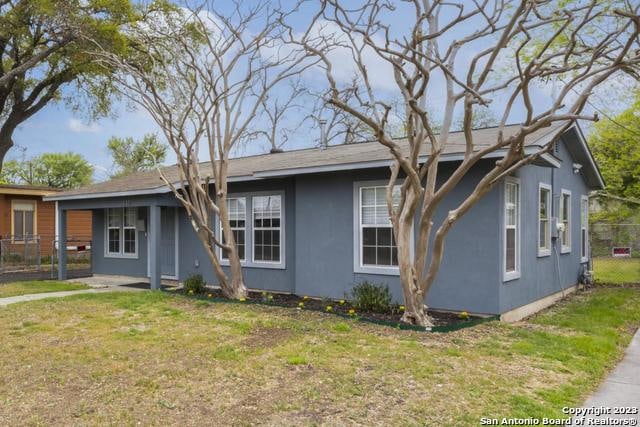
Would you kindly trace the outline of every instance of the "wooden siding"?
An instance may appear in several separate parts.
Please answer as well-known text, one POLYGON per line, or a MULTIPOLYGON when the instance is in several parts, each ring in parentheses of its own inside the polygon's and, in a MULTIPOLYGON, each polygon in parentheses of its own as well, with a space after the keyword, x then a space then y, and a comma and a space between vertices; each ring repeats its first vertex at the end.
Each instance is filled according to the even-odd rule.
MULTIPOLYGON (((12 200, 29 201, 36 201, 36 233, 40 238, 41 255, 46 256, 52 253, 56 233, 55 226, 55 202, 44 202, 40 196, 25 196, 0 194, 0 237, 5 239, 11 237, 13 233, 11 220, 12 220, 11 210, 12 200)), ((68 211, 67 230, 68 245, 89 245, 92 238, 92 211, 68 211)))

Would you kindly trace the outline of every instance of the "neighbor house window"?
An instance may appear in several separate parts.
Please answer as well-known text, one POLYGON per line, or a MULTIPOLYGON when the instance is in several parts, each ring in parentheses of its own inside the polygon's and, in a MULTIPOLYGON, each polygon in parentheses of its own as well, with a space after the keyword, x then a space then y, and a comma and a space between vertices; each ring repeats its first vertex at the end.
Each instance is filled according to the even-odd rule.
POLYGON ((253 226, 253 261, 258 262, 281 263, 281 224, 282 216, 281 195, 271 195, 269 196, 256 196, 252 197, 253 226))
POLYGON ((137 234, 136 230, 137 212, 137 208, 109 208, 107 211, 107 225, 106 248, 106 254, 114 256, 133 256, 137 255, 137 234))
POLYGON ((581 199, 581 261, 584 262, 588 261, 588 231, 589 209, 589 201, 588 196, 582 196, 581 199))
POLYGON ((504 190, 505 190, 504 201, 504 280, 511 280, 520 277, 520 184, 518 178, 510 177, 506 179, 504 190))
MULTIPOLYGON (((386 186, 360 187, 360 262, 361 266, 386 267, 398 267, 398 260, 397 247, 389 215, 386 198, 386 186)), ((398 205, 400 194, 400 186, 395 186, 393 193, 394 206, 398 205)))
POLYGON ((559 233, 561 241, 561 253, 567 253, 571 251, 571 192, 567 190, 562 190, 561 193, 559 215, 559 224, 562 226, 559 233))
MULTIPOLYGON (((227 200, 227 204, 229 216, 230 227, 232 231, 240 260, 245 261, 246 235, 246 198, 242 197, 243 198, 230 198, 227 200)), ((228 252, 223 249, 222 254, 222 259, 228 259, 228 252)), ((226 243, 221 226, 221 235, 223 243, 226 243)))
POLYGON ((550 255, 551 246, 550 219, 551 195, 551 186, 540 182, 539 188, 538 203, 539 201, 538 214, 538 256, 545 256, 550 255))
POLYGON ((35 234, 35 223, 36 201, 12 201, 12 214, 13 220, 12 229, 13 239, 17 241, 23 241, 26 239, 32 238, 35 234))

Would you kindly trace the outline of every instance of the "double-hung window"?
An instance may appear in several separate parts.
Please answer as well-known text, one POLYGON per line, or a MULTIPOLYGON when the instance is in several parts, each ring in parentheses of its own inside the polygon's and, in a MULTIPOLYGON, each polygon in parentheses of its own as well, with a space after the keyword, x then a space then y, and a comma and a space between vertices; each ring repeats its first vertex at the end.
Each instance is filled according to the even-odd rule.
POLYGON ((560 232, 559 233, 561 241, 561 253, 569 253, 571 250, 571 192, 563 189, 561 191, 559 215, 560 232))
POLYGON ((511 280, 520 277, 520 184, 518 179, 514 177, 508 177, 505 182, 504 191, 504 239, 503 243, 504 247, 504 281, 511 280))
POLYGON ((281 195, 270 195, 268 196, 256 196, 252 197, 253 228, 253 261, 260 263, 281 263, 281 222, 282 216, 281 195))
POLYGON ((12 217, 13 221, 12 226, 13 241, 23 241, 32 238, 35 234, 35 221, 36 201, 12 201, 12 217))
MULTIPOLYGON (((359 239, 360 267, 394 268, 398 267, 398 257, 397 248, 386 200, 386 186, 367 186, 359 188, 359 239)), ((393 203, 394 207, 398 206, 400 195, 400 186, 395 186, 393 192, 393 203)))
MULTIPOLYGON (((245 261, 246 245, 246 198, 242 197, 230 198, 227 201, 230 225, 240 260, 245 261)), ((226 250, 222 250, 222 259, 228 259, 228 254, 226 250)), ((224 233, 221 232, 222 240, 225 243, 224 233)))
POLYGON ((137 247, 138 247, 136 226, 137 214, 137 208, 107 208, 107 215, 106 246, 105 250, 106 255, 110 256, 137 257, 137 247))
POLYGON ((539 205, 538 212, 538 256, 548 256, 551 252, 550 214, 551 202, 551 186, 540 182, 539 187, 538 201, 539 205))
POLYGON ((589 210, 589 201, 588 196, 582 196, 581 199, 581 262, 588 262, 588 232, 589 210))

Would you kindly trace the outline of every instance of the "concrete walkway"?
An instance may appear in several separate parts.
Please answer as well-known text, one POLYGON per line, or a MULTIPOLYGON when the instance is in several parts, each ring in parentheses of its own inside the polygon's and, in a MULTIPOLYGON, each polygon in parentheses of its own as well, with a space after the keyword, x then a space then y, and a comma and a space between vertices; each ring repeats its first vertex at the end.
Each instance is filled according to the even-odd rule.
POLYGON ((34 294, 21 295, 3 298, 0 298, 0 306, 6 306, 14 303, 38 300, 49 298, 60 298, 77 294, 98 293, 117 291, 128 291, 128 289, 116 287, 110 287, 112 288, 98 289, 90 289, 71 291, 49 292, 34 294))
POLYGON ((640 425, 640 415, 636 412, 640 411, 640 330, 638 330, 634 336, 627 350, 623 359, 611 374, 607 378, 594 395, 587 400, 583 406, 585 408, 597 408, 601 407, 610 408, 618 408, 622 407, 635 408, 636 414, 617 414, 587 415, 583 418, 590 419, 596 419, 600 421, 606 418, 619 420, 620 419, 628 419, 637 420, 638 423, 629 425, 640 425))

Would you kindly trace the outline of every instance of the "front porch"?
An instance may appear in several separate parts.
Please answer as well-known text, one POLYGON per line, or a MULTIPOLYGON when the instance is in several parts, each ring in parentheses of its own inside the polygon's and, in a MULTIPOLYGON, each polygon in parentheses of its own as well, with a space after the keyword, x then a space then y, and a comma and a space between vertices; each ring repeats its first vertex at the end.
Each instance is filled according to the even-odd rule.
MULTIPOLYGON (((170 195, 166 193, 139 197, 108 197, 93 199, 59 200, 57 212, 59 231, 58 241, 63 248, 67 243, 67 236, 69 212, 77 210, 91 210, 93 218, 93 246, 92 269, 96 282, 111 283, 115 285, 121 282, 126 283, 149 284, 151 290, 158 290, 168 280, 177 281, 179 276, 178 267, 178 202, 170 195)), ((58 259, 58 280, 68 280, 67 254, 62 251, 58 259)))

